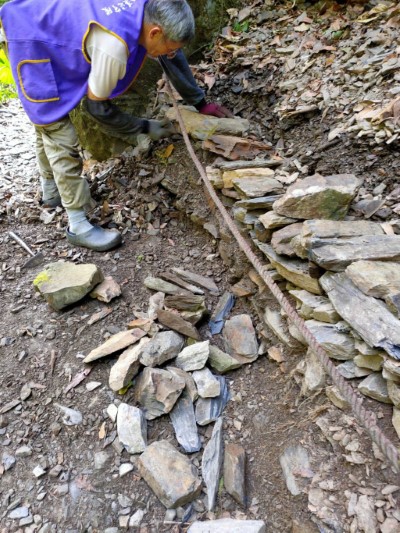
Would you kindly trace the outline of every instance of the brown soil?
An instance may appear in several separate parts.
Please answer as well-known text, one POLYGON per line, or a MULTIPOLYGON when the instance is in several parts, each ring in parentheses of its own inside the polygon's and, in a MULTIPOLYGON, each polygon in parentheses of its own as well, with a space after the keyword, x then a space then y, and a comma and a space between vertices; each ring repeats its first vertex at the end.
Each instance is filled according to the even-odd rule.
MULTIPOLYGON (((219 226, 219 219, 209 204, 181 138, 176 138, 174 154, 167 161, 162 154, 168 143, 162 143, 141 163, 124 156, 101 165, 86 164, 94 196, 102 210, 96 209, 92 220, 125 231, 123 247, 106 255, 70 247, 64 237, 66 220, 61 210, 47 226, 38 219, 41 211, 36 198, 36 181, 24 182, 24 170, 7 164, 9 179, 3 182, 0 196, 1 296, 0 339, 0 409, 20 397, 22 387, 29 383, 33 394, 0 417, 0 457, 13 454, 23 445, 31 446, 32 456, 18 458, 14 467, 0 475, 0 533, 22 531, 18 521, 8 518, 11 507, 28 506, 38 525, 36 530, 66 532, 99 532, 118 525, 119 515, 128 508, 131 515, 138 509, 147 510, 139 532, 148 533, 187 531, 187 521, 226 516, 265 520, 268 531, 276 533, 340 532, 357 531, 347 505, 352 493, 371 496, 382 520, 394 514, 400 520, 396 493, 387 495, 381 493, 386 484, 399 485, 398 478, 351 413, 332 406, 323 391, 307 398, 300 396, 301 372, 294 370, 304 357, 304 348, 298 343, 287 349, 269 331, 264 338, 258 312, 263 306, 279 307, 266 290, 251 299, 238 299, 231 315, 249 312, 267 348, 280 346, 286 361, 278 365, 264 354, 252 364, 227 375, 232 398, 224 412, 225 441, 243 444, 248 458, 247 478, 248 506, 242 509, 221 487, 215 513, 205 512, 204 496, 178 513, 173 523, 164 524, 165 509, 138 474, 137 460, 111 445, 116 431, 105 410, 115 400, 133 402, 132 389, 122 397, 108 388, 108 375, 115 358, 111 357, 95 363, 89 376, 69 393, 62 392, 74 376, 84 368, 81 358, 110 335, 124 329, 136 311, 145 311, 151 292, 143 286, 143 279, 177 266, 213 277, 222 293, 251 268, 228 234, 220 227, 221 239, 215 239, 200 227, 206 219, 219 226), (94 262, 122 286, 122 296, 109 304, 114 312, 92 326, 86 325, 90 316, 105 306, 90 297, 62 312, 52 311, 33 288, 32 281, 41 269, 21 270, 27 255, 6 234, 10 229, 16 232, 36 251, 42 251, 48 262, 64 259, 78 263, 94 262), (300 444, 309 452, 312 472, 301 472, 295 477, 304 491, 294 498, 286 487, 279 460, 286 447, 300 444), (81 426, 64 426, 56 403, 80 410, 84 418, 81 426), (94 454, 103 450, 110 452, 111 460, 103 470, 94 470, 94 454), (121 479, 118 475, 118 465, 131 459, 135 470, 121 479), (170 193, 159 184, 163 177, 174 183, 175 194, 170 193), (40 464, 48 472, 38 480, 31 471, 40 464), (84 385, 89 381, 100 381, 102 386, 90 393, 84 385), (351 442, 357 454, 358 463, 351 460, 351 442), (57 464, 61 467, 57 476, 48 474, 57 464), (103 170, 113 165, 113 171, 101 178, 103 170), (121 494, 132 501, 123 502, 121 494)), ((253 122, 269 142, 283 140, 285 164, 294 157, 312 173, 352 173, 364 178, 363 195, 385 182, 385 196, 396 188, 400 173, 399 150, 394 146, 372 147, 344 136, 327 146, 326 134, 335 117, 331 111, 324 116, 303 117, 285 129, 275 122, 270 111, 279 95, 263 95, 258 103, 256 94, 234 95, 232 78, 227 77, 210 91, 210 99, 217 98, 253 122)), ((378 415, 380 425, 394 442, 399 442, 391 423, 391 407, 366 399, 364 403, 378 415)), ((149 422, 149 442, 166 438, 176 443, 168 416, 149 422)), ((211 434, 212 427, 199 428, 206 444, 211 434)), ((197 147, 200 158, 207 165, 213 158, 197 147)), ((211 312, 219 299, 207 294, 207 303, 211 312)), ((377 211, 372 220, 385 221, 387 213, 377 211)), ((196 465, 201 466, 201 452, 190 456, 196 465)), ((203 339, 208 335, 206 321, 200 329, 203 339)), ((223 347, 222 337, 218 335, 212 342, 223 347)), ((0 115, 2 127, 7 128, 9 121, 0 115)))

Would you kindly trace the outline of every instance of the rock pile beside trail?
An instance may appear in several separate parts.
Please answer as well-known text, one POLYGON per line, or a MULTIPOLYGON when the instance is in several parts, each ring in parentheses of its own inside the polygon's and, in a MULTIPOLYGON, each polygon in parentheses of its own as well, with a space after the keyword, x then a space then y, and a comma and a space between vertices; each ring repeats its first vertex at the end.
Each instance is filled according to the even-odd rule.
MULTIPOLYGON (((273 276, 294 299, 298 312, 318 341, 332 359, 346 362, 338 364, 338 369, 346 379, 365 377, 357 387, 361 393, 376 400, 393 405, 393 424, 400 438, 400 283, 399 279, 400 255, 400 235, 395 234, 395 223, 376 223, 349 215, 362 182, 353 175, 313 176, 296 180, 283 195, 275 193, 275 202, 260 190, 259 195, 246 194, 246 187, 238 187, 236 177, 229 182, 232 171, 222 169, 209 171, 214 177, 214 186, 219 183, 229 184, 231 188, 222 189, 222 193, 229 193, 233 187, 240 198, 232 205, 232 212, 239 226, 248 231, 256 245, 271 263, 273 276)), ((303 336, 290 320, 267 308, 264 313, 264 323, 281 341, 290 346, 293 337, 302 343, 307 344, 303 336)), ((325 385, 325 374, 316 356, 310 351, 298 369, 304 377, 302 393, 318 390, 325 385)), ((279 169, 275 172, 259 167, 258 176, 265 172, 264 183, 280 179, 279 169)), ((240 168, 241 180, 252 184, 255 168, 240 168)), ((337 403, 342 405, 337 391, 337 403)))
MULTIPOLYGON (((230 398, 228 382, 221 374, 256 360, 261 351, 251 317, 246 314, 234 314, 226 320, 234 305, 234 296, 228 292, 221 295, 210 318, 205 293, 219 296, 219 289, 212 279, 174 267, 173 272, 161 274, 162 277, 146 277, 144 285, 156 292, 150 297, 147 312, 136 312, 136 317, 125 330, 111 336, 101 345, 90 351, 83 360, 87 364, 110 355, 120 354, 110 371, 109 385, 112 390, 124 394, 131 390, 133 402, 119 402, 108 405, 107 412, 116 427, 115 439, 120 447, 132 455, 140 454, 138 461, 139 473, 167 509, 175 509, 198 499, 204 483, 207 492, 206 503, 208 511, 213 511, 216 505, 221 474, 224 473, 226 491, 243 507, 247 504, 245 485, 246 454, 242 446, 230 443, 224 456, 223 411, 230 398), (148 443, 147 422, 169 415, 181 453, 175 443, 161 439, 148 443), (198 427, 215 423, 207 445, 198 432, 198 427), (209 319, 208 339, 203 341, 197 326, 207 315, 209 319), (213 334, 222 332, 225 351, 213 344, 213 334), (189 454, 199 452, 204 446, 200 476, 198 459, 194 463, 189 454)), ((188 531, 223 530, 238 531, 261 532, 266 530, 262 521, 224 521, 208 521, 206 526, 199 522, 192 525, 188 531)), ((122 468, 119 475, 124 476, 128 471, 122 468)))

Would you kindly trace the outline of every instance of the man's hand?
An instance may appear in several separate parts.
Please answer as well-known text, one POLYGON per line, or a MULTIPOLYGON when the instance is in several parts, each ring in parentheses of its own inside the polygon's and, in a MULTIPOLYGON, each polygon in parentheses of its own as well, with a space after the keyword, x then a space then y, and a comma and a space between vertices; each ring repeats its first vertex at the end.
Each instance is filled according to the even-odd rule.
POLYGON ((230 118, 234 117, 234 115, 230 110, 225 107, 215 103, 205 103, 201 108, 197 110, 202 114, 213 116, 220 118, 230 118))
POLYGON ((148 129, 148 136, 154 141, 167 137, 171 135, 176 132, 174 125, 167 119, 160 120, 162 121, 156 120, 149 120, 148 123, 149 124, 148 129))

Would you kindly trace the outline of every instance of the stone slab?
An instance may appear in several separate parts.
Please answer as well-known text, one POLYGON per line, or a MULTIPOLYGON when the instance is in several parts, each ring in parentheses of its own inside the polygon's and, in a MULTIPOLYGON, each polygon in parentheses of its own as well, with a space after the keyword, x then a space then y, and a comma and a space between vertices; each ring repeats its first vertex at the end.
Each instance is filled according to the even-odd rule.
POLYGON ((203 368, 208 360, 210 348, 209 341, 204 341, 192 344, 186 347, 181 351, 177 357, 174 362, 174 366, 186 371, 190 371, 199 370, 203 368))
POLYGON ((266 533, 267 529, 265 523, 260 520, 237 520, 224 518, 224 519, 200 522, 194 522, 189 528, 187 533, 266 533))
POLYGON ((138 328, 120 332, 112 336, 101 345, 90 352, 82 362, 88 363, 116 352, 124 349, 133 344, 145 336, 145 332, 138 328))
POLYGON ((308 262, 297 259, 286 258, 283 256, 276 254, 271 246, 257 241, 256 244, 260 250, 264 253, 273 266, 281 276, 297 286, 314 294, 321 295, 323 291, 320 286, 318 279, 315 279, 310 276, 308 262))
POLYGON ((346 216, 349 206, 362 182, 351 174, 344 174, 328 176, 325 177, 319 174, 314 175, 297 181, 287 189, 285 194, 274 204, 273 208, 278 214, 294 218, 305 219, 322 219, 341 220, 346 216))
POLYGON ((165 370, 146 367, 140 375, 135 384, 135 398, 138 403, 143 406, 143 410, 147 420, 151 420, 171 411, 181 393, 185 387, 185 381, 177 375, 165 370))
POLYGON ((223 459, 223 420, 221 416, 216 422, 214 426, 211 438, 204 450, 202 461, 202 474, 207 490, 207 507, 210 512, 215 508, 223 459))
POLYGON ((352 262, 365 260, 370 261, 400 261, 400 235, 374 235, 368 236, 356 237, 344 240, 334 239, 323 245, 312 249, 309 253, 309 259, 326 270, 338 272, 345 270, 352 262))
POLYGON ((253 324, 250 316, 245 314, 237 315, 226 321, 223 333, 226 351, 232 355, 247 359, 253 359, 258 357, 258 344, 253 324))
POLYGON ((231 182, 241 198, 247 198, 247 199, 263 197, 272 193, 280 193, 284 190, 282 184, 274 178, 268 177, 254 177, 250 178, 234 178, 231 182))
MULTIPOLYGON (((188 134, 193 138, 197 140, 205 140, 217 134, 228 135, 234 135, 243 136, 249 128, 249 120, 237 117, 231 118, 219 118, 212 116, 202 114, 190 108, 183 106, 179 106, 179 109, 188 134)), ((175 108, 171 107, 166 114, 166 118, 177 121, 175 108)))
POLYGON ((50 306, 56 310, 61 310, 70 305, 80 300, 90 293, 94 287, 103 281, 104 277, 100 269, 95 264, 77 264, 60 261, 48 264, 45 269, 37 275, 33 282, 35 290, 39 292, 50 306))
POLYGON ((230 443, 225 444, 224 467, 224 477, 223 475, 225 489, 240 505, 245 506, 246 504, 246 490, 245 486, 246 470, 246 454, 244 448, 238 444, 230 443))
POLYGON ((222 176, 224 184, 224 188, 233 188, 233 179, 240 179, 263 178, 274 178, 275 173, 272 169, 268 168, 240 168, 242 169, 224 170, 222 176))
POLYGON ((196 404, 195 414, 198 425, 203 426, 217 420, 221 415, 226 405, 230 399, 230 395, 227 380, 222 376, 216 376, 220 383, 221 389, 220 396, 213 398, 199 398, 196 404))
POLYGON ((139 343, 129 348, 122 353, 111 369, 109 379, 109 386, 114 391, 118 391, 127 386, 134 377, 138 374, 140 367, 140 359, 142 351, 150 339, 146 337, 141 339, 139 343))
POLYGON ((157 441, 148 446, 139 459, 139 472, 140 474, 166 508, 175 508, 183 506, 187 503, 197 498, 201 491, 201 482, 196 468, 187 457, 177 451, 172 444, 166 441, 157 441))
POLYGON ((124 446, 128 453, 135 454, 143 452, 147 445, 147 423, 142 411, 135 407, 122 402, 118 407, 117 418, 117 430, 119 442, 124 446))
POLYGON ((356 287, 347 275, 343 273, 336 274, 325 273, 319 281, 327 293, 334 307, 339 314, 361 337, 367 344, 384 350, 395 359, 400 359, 400 321, 391 313, 383 302, 366 295, 356 287))
POLYGON ((188 392, 184 391, 176 403, 170 414, 171 421, 173 425, 177 441, 187 453, 193 453, 199 451, 202 445, 198 433, 193 403, 188 392))

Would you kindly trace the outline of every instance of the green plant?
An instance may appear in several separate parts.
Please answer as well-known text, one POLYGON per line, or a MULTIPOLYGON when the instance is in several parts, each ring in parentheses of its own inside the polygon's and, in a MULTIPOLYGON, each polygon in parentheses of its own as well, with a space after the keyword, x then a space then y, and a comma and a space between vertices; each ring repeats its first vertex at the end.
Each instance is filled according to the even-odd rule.
POLYGON ((0 103, 1 103, 11 98, 15 98, 17 96, 15 88, 15 84, 13 78, 9 61, 4 51, 0 49, 0 103))
POLYGON ((249 27, 250 25, 249 21, 244 21, 242 22, 235 22, 233 25, 233 30, 236 32, 241 33, 245 33, 249 31, 249 27))
POLYGON ((14 84, 14 81, 12 76, 10 64, 8 59, 4 51, 0 49, 0 83, 1 83, 5 85, 10 85, 14 84))

